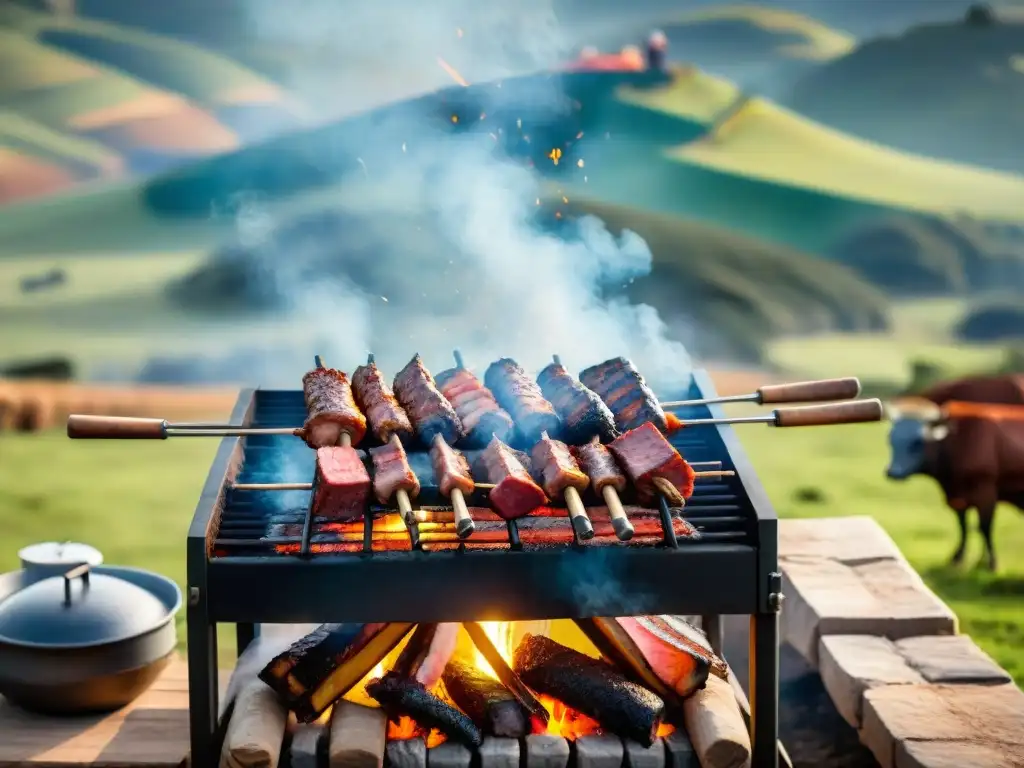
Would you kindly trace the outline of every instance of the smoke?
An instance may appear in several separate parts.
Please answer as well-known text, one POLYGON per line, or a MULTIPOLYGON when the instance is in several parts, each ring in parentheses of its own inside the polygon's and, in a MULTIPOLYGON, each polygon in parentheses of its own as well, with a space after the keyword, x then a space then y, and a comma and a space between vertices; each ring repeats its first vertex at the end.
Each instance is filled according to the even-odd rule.
POLYGON ((565 597, 574 605, 580 616, 627 616, 657 613, 657 599, 649 593, 638 592, 625 586, 631 581, 622 568, 621 561, 610 555, 613 547, 588 547, 584 556, 565 558, 561 563, 554 587, 566 593, 565 597))
MULTIPOLYGON (((451 366, 453 345, 478 370, 499 356, 513 356, 530 370, 544 366, 555 352, 576 369, 622 354, 635 359, 652 383, 673 384, 689 377, 689 359, 682 345, 668 338, 666 326, 651 306, 629 304, 620 294, 635 278, 651 273, 652 255, 644 240, 629 230, 613 236, 598 219, 585 218, 557 232, 537 225, 537 201, 547 193, 536 171, 495 151, 495 139, 483 132, 455 134, 440 125, 437 97, 379 113, 338 134, 335 157, 355 157, 357 170, 315 202, 335 217, 308 224, 255 196, 242 198, 235 211, 239 242, 268 287, 287 307, 287 350, 259 368, 263 384, 294 387, 296 377, 309 366, 314 351, 341 369, 355 368, 371 350, 382 365, 395 372, 417 351, 435 371, 451 366)), ((335 73, 297 62, 289 83, 298 93, 323 93, 324 78, 335 81, 336 107, 374 102, 378 95, 377 66, 415 90, 419 84, 452 85, 436 58, 442 56, 471 81, 549 67, 570 53, 550 0, 526 0, 513 4, 452 0, 423 4, 405 0, 360 4, 307 0, 302 5, 250 0, 251 26, 256 37, 312 51, 336 50, 365 65, 335 73)), ((572 109, 556 78, 532 77, 517 100, 549 115, 567 115, 572 109)), ((492 89, 483 110, 501 110, 502 89, 492 89)))

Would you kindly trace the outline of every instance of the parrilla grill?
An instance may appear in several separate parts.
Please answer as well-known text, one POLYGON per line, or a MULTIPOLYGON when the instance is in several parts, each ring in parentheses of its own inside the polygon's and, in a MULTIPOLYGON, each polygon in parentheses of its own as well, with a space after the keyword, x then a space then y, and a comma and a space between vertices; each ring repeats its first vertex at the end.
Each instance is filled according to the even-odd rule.
MULTIPOLYGON (((574 619, 606 657, 621 657, 623 669, 647 682, 652 670, 637 664, 635 631, 606 618, 700 613, 715 651, 721 648, 720 614, 750 614, 752 635, 753 765, 776 765, 779 577, 776 519, 725 418, 701 401, 681 424, 705 425, 705 429, 662 432, 646 421, 615 437, 611 444, 543 445, 537 450, 541 482, 554 491, 579 493, 584 484, 567 482, 581 468, 589 480, 584 515, 595 536, 584 542, 571 511, 545 506, 546 494, 529 473, 530 456, 491 438, 491 453, 468 450, 464 460, 433 461, 422 444, 426 432, 434 445, 457 434, 458 414, 416 357, 396 382, 395 392, 420 436, 415 450, 405 451, 396 431, 384 446, 362 450, 381 440, 372 418, 364 446, 356 423, 339 423, 331 411, 347 409, 350 395, 336 397, 338 408, 309 403, 309 391, 243 391, 229 425, 169 425, 162 421, 71 417, 69 436, 155 438, 225 434, 193 519, 188 538, 188 618, 192 757, 198 768, 212 768, 217 762, 217 623, 235 623, 240 650, 246 647, 259 623, 365 623, 402 633, 415 624, 461 621, 506 687, 515 693, 514 675, 470 628, 488 620, 574 619), (326 414, 339 443, 312 452, 295 435, 308 439, 311 433, 294 427, 307 416, 307 404, 326 414), (448 483, 448 498, 437 483, 477 463, 490 483, 448 483), (717 481, 691 484, 693 470, 678 454, 694 464, 714 464, 724 469, 717 481), (345 515, 318 505, 314 500, 331 492, 345 497, 345 515), (687 501, 685 509, 672 508, 657 481, 669 482, 687 501), (467 541, 459 538, 460 515, 473 521, 476 532, 467 541), (359 515, 351 498, 365 499, 376 492, 359 515), (657 508, 631 506, 630 493, 657 508), (355 465, 375 467, 372 479, 355 465), (465 509, 449 506, 464 495, 465 509), (622 535, 624 518, 633 537, 622 535), (417 399, 430 405, 417 411, 417 399)), ((562 424, 552 406, 513 360, 498 365, 497 399, 540 440, 562 424)), ((877 400, 855 405, 792 410, 732 420, 791 426, 878 420, 881 412, 877 400)), ((370 663, 370 657, 336 668, 338 679, 306 689, 289 707, 311 718, 370 663)), ((415 686, 385 676, 370 694, 398 710, 440 713, 437 704, 415 686)), ((685 394, 697 399, 715 397, 708 377, 698 371, 685 394)), ((635 726, 651 734, 642 700, 635 726)), ((602 690, 621 687, 615 678, 593 678, 602 690)), ((598 714, 609 719, 619 703, 608 699, 598 714)), ((559 686, 559 679, 539 676, 535 684, 559 686)), ((515 694, 521 704, 529 702, 526 688, 515 694)), ((647 647, 654 652, 652 631, 645 629, 647 647)), ((753 398, 771 401, 764 387, 753 398)), ((785 393, 776 392, 774 402, 787 402, 785 393)), ((345 383, 333 373, 315 375, 345 383)))
MULTIPOLYGON (((331 533, 309 515, 308 491, 233 491, 234 484, 309 480, 315 455, 287 434, 229 437, 222 440, 190 528, 188 540, 188 618, 192 755, 196 768, 213 768, 217 763, 217 623, 236 623, 240 648, 252 640, 255 625, 262 622, 424 622, 627 616, 656 613, 705 615, 711 627, 720 614, 748 614, 752 616, 751 699, 757 713, 753 726, 753 764, 776 765, 779 578, 776 516, 729 425, 673 433, 671 443, 693 462, 717 462, 737 475, 697 484, 685 511, 686 521, 699 531, 699 538, 678 533, 666 514, 632 518, 638 534, 632 541, 594 547, 600 537, 581 545, 535 547, 522 541, 517 527, 479 516, 477 537, 485 526, 503 541, 475 551, 465 542, 447 551, 377 550, 371 528, 355 527, 357 553, 286 556, 273 551, 278 543, 309 551, 312 537, 331 533), (593 590, 588 587, 616 579, 619 590, 593 590), (253 535, 254 530, 289 533, 269 539, 253 535), (281 466, 295 466, 302 474, 282 476, 281 466), (338 589, 343 584, 359 584, 359 589, 338 589)), ((242 392, 230 422, 257 428, 283 428, 302 422, 306 414, 301 391, 254 390, 242 392)), ((440 522, 452 514, 448 501, 424 479, 434 475, 411 452, 413 467, 424 483, 418 501, 424 517, 435 507, 440 522)), ((708 376, 698 371, 685 397, 714 397, 708 376)), ((692 417, 719 417, 718 409, 692 408, 692 417)), ((608 519, 589 509, 595 527, 609 526, 608 519)), ((408 540, 392 511, 392 528, 408 540)), ((472 508, 481 491, 467 497, 472 508)))

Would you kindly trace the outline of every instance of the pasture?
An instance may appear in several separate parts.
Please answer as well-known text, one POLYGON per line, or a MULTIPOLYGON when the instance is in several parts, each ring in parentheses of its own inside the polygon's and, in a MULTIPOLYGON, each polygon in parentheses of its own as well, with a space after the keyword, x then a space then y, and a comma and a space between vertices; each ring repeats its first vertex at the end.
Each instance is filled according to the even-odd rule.
MULTIPOLYGON (((1022 684, 1024 674, 1024 516, 1009 508, 999 510, 994 531, 1002 570, 995 575, 973 570, 980 553, 980 539, 974 534, 963 569, 949 569, 944 565, 956 542, 955 516, 943 507, 937 488, 923 478, 896 485, 882 476, 886 460, 885 425, 864 425, 831 429, 779 430, 751 424, 741 428, 740 438, 781 517, 801 517, 869 514, 882 524, 926 581, 959 614, 962 631, 969 634, 1022 684)), ((215 448, 215 441, 188 440, 149 444, 71 442, 59 431, 34 435, 0 434, 0 524, 5 532, 0 569, 17 567, 17 548, 32 542, 57 539, 83 540, 102 549, 108 562, 135 565, 159 571, 185 584, 185 533, 215 448)), ((230 635, 226 632, 222 657, 226 662, 233 654, 230 635)), ((184 638, 184 613, 179 616, 179 636, 184 638)))

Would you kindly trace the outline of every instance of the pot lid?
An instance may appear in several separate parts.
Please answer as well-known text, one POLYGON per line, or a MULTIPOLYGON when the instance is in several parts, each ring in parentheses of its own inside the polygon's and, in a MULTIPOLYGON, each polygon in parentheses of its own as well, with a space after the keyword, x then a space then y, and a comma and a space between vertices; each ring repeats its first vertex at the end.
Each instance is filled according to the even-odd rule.
POLYGON ((62 565, 67 565, 69 569, 77 565, 86 564, 93 566, 102 565, 104 556, 95 548, 85 544, 73 542, 43 542, 24 547, 18 553, 24 568, 29 569, 35 566, 42 566, 46 567, 62 565))
POLYGON ((42 579, 18 591, 0 603, 0 641, 18 645, 57 647, 84 646, 116 642, 133 637, 153 629, 166 620, 169 614, 166 606, 152 593, 123 579, 99 573, 90 573, 88 565, 81 565, 63 574, 42 579))

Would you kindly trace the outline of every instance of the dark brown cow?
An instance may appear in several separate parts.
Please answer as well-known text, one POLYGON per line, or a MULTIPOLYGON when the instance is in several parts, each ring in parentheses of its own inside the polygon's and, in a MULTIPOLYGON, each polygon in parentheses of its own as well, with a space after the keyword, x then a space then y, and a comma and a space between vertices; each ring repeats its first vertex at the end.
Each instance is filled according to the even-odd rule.
POLYGON ((959 564, 963 558, 967 536, 966 514, 970 508, 976 509, 985 546, 988 567, 995 571, 996 561, 991 535, 996 505, 1001 501, 1011 503, 1024 511, 1024 407, 1019 410, 1005 406, 1024 406, 1024 389, 1011 377, 982 379, 967 379, 937 386, 925 394, 930 403, 902 411, 897 407, 892 415, 890 438, 892 457, 887 475, 892 479, 903 480, 915 475, 929 475, 939 483, 951 508, 956 512, 960 526, 960 541, 952 557, 952 564, 959 564), (975 402, 1001 404, 981 405, 973 412, 956 407, 956 403, 968 403, 972 394, 975 402), (952 409, 951 415, 942 414, 938 402, 952 409))

